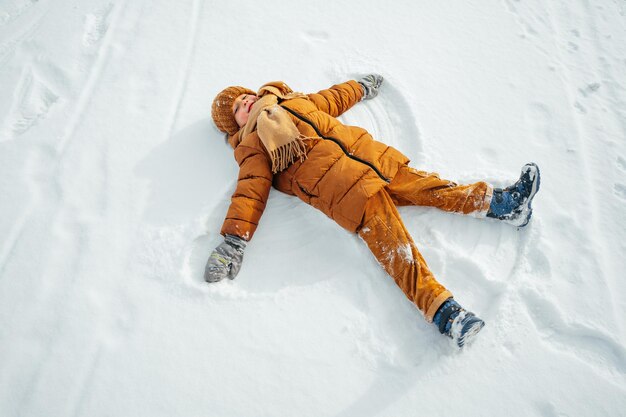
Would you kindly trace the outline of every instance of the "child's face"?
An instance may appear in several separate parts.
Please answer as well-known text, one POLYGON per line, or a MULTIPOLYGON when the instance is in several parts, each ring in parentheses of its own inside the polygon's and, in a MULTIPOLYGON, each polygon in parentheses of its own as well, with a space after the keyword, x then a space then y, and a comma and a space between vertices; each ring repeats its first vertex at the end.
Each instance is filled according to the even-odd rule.
POLYGON ((257 96, 249 94, 243 94, 238 96, 233 103, 233 113, 236 121, 239 127, 243 127, 247 123, 250 111, 253 104, 258 100, 257 96))

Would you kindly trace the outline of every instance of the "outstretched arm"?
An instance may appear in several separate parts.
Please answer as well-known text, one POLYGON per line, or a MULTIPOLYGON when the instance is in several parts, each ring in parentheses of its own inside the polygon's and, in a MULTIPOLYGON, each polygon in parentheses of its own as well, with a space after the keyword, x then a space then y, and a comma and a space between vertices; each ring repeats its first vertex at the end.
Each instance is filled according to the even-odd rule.
MULTIPOLYGON (((244 142, 251 142, 244 139, 235 151, 235 157, 240 166, 236 190, 232 196, 231 203, 220 233, 225 237, 224 241, 213 251, 206 264, 204 277, 207 282, 218 282, 225 278, 234 279, 241 267, 245 247, 247 243, 253 236, 266 205, 272 183, 272 176, 269 159, 259 146, 251 146, 244 142)), ((254 140, 259 141, 258 136, 254 133, 254 140)))
POLYGON ((338 117, 362 99, 363 95, 363 88, 356 80, 351 80, 344 83, 334 85, 328 89, 322 90, 317 93, 309 94, 308 97, 318 108, 334 117, 338 117))
MULTIPOLYGON (((222 235, 231 234, 248 241, 252 238, 266 205, 272 183, 273 175, 271 171, 271 164, 268 157, 261 147, 249 146, 245 138, 235 151, 235 157, 240 166, 236 190, 231 197, 231 203, 221 230, 222 235)), ((259 140, 257 134, 253 133, 257 141, 259 140)))
POLYGON ((373 98, 377 96, 380 86, 384 80, 382 76, 377 74, 370 74, 357 81, 351 80, 344 83, 335 85, 328 89, 312 94, 307 95, 315 104, 318 108, 334 117, 338 117, 359 101, 373 98))

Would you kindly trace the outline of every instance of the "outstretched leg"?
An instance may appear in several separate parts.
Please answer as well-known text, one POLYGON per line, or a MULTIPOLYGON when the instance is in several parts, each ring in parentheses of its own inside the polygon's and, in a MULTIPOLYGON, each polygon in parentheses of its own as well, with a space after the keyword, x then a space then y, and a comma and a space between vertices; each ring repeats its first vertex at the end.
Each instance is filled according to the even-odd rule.
POLYGON ((397 206, 414 205, 436 207, 446 211, 467 214, 471 214, 481 217, 487 214, 492 197, 493 187, 485 182, 479 182, 472 184, 462 185, 440 178, 438 174, 421 171, 405 165, 399 169, 393 181, 386 188, 394 202, 397 206))
POLYGON ((390 195, 386 190, 382 189, 368 201, 358 234, 366 243, 371 251, 385 270, 395 281, 409 299, 422 311, 428 322, 431 322, 438 309, 452 294, 443 286, 437 282, 405 227, 390 195))
POLYGON ((458 346, 462 347, 481 330, 485 323, 472 313, 464 309, 452 298, 452 294, 435 279, 404 225, 392 199, 386 189, 382 190, 370 198, 366 206, 361 226, 358 231, 359 236, 364 240, 381 265, 403 291, 409 300, 413 302, 424 315, 428 322, 434 322, 441 333, 453 339, 458 346))

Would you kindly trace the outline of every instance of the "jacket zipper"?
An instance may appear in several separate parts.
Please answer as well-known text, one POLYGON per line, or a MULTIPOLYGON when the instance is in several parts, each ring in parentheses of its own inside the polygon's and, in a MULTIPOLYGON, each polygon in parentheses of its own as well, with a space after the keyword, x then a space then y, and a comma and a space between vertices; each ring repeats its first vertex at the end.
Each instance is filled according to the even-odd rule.
POLYGON ((315 131, 317 135, 325 140, 329 140, 337 144, 347 157, 356 161, 364 164, 369 167, 385 182, 390 183, 390 180, 387 178, 371 163, 353 155, 347 151, 338 139, 332 137, 326 136, 322 134, 314 123, 308 119, 292 110, 284 106, 280 106, 296 117, 311 126, 315 131))

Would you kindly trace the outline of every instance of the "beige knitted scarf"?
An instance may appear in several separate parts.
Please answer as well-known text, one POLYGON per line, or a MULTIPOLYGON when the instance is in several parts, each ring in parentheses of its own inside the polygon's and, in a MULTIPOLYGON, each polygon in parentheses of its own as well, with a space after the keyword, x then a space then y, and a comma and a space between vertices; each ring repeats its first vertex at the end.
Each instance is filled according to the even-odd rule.
POLYGON ((241 133, 241 139, 256 130, 261 141, 269 154, 272 165, 271 169, 274 174, 285 169, 297 160, 303 161, 307 156, 304 140, 309 138, 302 135, 298 130, 286 111, 278 103, 278 99, 289 99, 299 97, 309 98, 304 94, 292 92, 285 84, 280 84, 281 89, 274 83, 263 85, 258 93, 259 99, 252 107, 248 120, 241 133))

